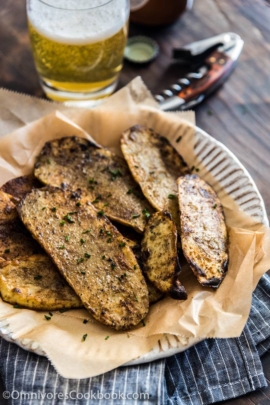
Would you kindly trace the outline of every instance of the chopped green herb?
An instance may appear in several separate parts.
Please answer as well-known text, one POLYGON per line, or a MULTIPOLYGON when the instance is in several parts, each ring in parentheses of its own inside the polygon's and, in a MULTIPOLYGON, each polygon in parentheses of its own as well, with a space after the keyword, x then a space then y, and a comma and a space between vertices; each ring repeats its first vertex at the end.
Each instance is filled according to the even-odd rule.
POLYGON ((37 280, 41 280, 42 278, 42 276, 41 275, 38 275, 34 276, 34 279, 37 280))
POLYGON ((135 168, 139 168, 139 166, 138 165, 134 165, 135 168))
POLYGON ((104 216, 104 211, 100 210, 99 212, 98 210, 98 214, 97 212, 98 216, 104 216))
POLYGON ((90 258, 92 256, 90 254, 86 253, 84 255, 85 258, 90 258))
POLYGON ((51 161, 48 157, 47 162, 49 165, 51 162, 51 161))
POLYGON ((132 189, 129 189, 126 194, 132 194, 133 190, 132 192, 132 189))
POLYGON ((112 242, 112 238, 110 236, 107 240, 107 243, 111 243, 112 242))
POLYGON ((91 229, 87 229, 89 230, 85 230, 83 233, 82 231, 82 234, 86 234, 91 232, 91 229))
POLYGON ((70 238, 70 236, 68 235, 65 236, 65 241, 68 242, 69 242, 70 238))
POLYGON ((99 232, 101 234, 105 233, 104 232, 104 229, 102 227, 99 232))
POLYGON ((86 339, 88 335, 86 334, 84 334, 82 338, 83 343, 86 339))
POLYGON ((125 247, 126 245, 126 243, 124 242, 120 242, 119 245, 119 247, 125 247))
POLYGON ((181 141, 182 137, 183 136, 179 136, 176 140, 176 143, 179 143, 181 141))
POLYGON ((138 298, 134 293, 135 300, 138 302, 139 302, 138 298))
POLYGON ((97 184, 97 181, 94 180, 94 178, 91 178, 87 181, 91 184, 97 184))
POLYGON ((200 170, 201 169, 197 167, 195 170, 197 171, 195 172, 199 172, 200 170))
POLYGON ((134 265, 134 270, 136 270, 137 269, 137 265, 134 265))
POLYGON ((63 219, 67 221, 69 223, 74 223, 76 222, 72 219, 71 214, 74 214, 72 213, 67 213, 69 214, 65 215, 63 219))
POLYGON ((214 115, 213 114, 213 111, 211 110, 207 110, 207 114, 210 116, 214 115))
POLYGON ((96 199, 92 201, 92 204, 99 203, 99 199, 97 197, 96 199))
POLYGON ((19 309, 22 307, 20 305, 16 304, 15 305, 14 303, 13 308, 19 309))
POLYGON ((46 206, 42 207, 42 210, 45 210, 46 208, 46 206))
POLYGON ((155 171, 152 171, 148 173, 151 175, 155 174, 155 171))
POLYGON ((47 315, 44 315, 44 317, 47 321, 51 320, 51 317, 47 315))
POLYGON ((108 206, 109 204, 107 201, 104 205, 104 207, 108 206))
POLYGON ((102 255, 102 258, 103 260, 107 258, 106 257, 105 255, 102 255))
POLYGON ((143 209, 142 212, 145 216, 147 218, 149 218, 151 214, 149 213, 147 209, 143 209))
POLYGON ((57 208, 56 207, 52 207, 51 210, 52 212, 56 212, 57 210, 57 208))
POLYGON ((176 198, 175 194, 169 194, 168 197, 170 199, 175 199, 176 198))
POLYGON ((140 217, 140 214, 134 214, 133 216, 132 214, 132 219, 134 219, 140 217))
POLYGON ((141 322, 144 328, 146 325, 144 320, 143 319, 141 322))
POLYGON ((59 312, 62 313, 69 311, 69 309, 65 308, 61 309, 60 308, 59 312))
POLYGON ((76 205, 76 206, 80 207, 81 206, 81 202, 77 202, 76 205))
POLYGON ((105 339, 106 340, 108 340, 110 336, 106 336, 105 339))
POLYGON ((80 241, 81 244, 84 244, 85 243, 85 239, 81 238, 80 241))
POLYGON ((61 221, 60 222, 60 226, 64 226, 66 222, 63 220, 61 221))
POLYGON ((51 313, 50 311, 49 314, 52 318, 53 314, 52 311, 51 313))
POLYGON ((78 259, 77 260, 77 264, 79 264, 83 262, 84 260, 84 258, 80 258, 78 259))
POLYGON ((109 193, 107 197, 110 198, 112 195, 112 193, 109 193))
POLYGON ((116 170, 109 169, 109 171, 112 175, 112 180, 115 180, 118 176, 122 176, 122 173, 120 169, 116 169, 116 170))
POLYGON ((85 271, 81 271, 81 274, 84 275, 87 273, 85 271))
POLYGON ((112 236, 112 233, 110 231, 106 231, 106 233, 108 236, 112 236))
POLYGON ((83 324, 87 324, 88 322, 87 318, 86 320, 85 318, 83 321, 83 324))
POLYGON ((217 208, 217 204, 214 204, 213 209, 216 209, 217 208))
POLYGON ((64 245, 60 245, 59 247, 58 245, 58 249, 65 249, 65 246, 64 245))
POLYGON ((4 253, 6 254, 10 253, 10 249, 5 249, 4 253))
POLYGON ((111 268, 114 269, 116 268, 116 265, 113 261, 111 264, 111 268))

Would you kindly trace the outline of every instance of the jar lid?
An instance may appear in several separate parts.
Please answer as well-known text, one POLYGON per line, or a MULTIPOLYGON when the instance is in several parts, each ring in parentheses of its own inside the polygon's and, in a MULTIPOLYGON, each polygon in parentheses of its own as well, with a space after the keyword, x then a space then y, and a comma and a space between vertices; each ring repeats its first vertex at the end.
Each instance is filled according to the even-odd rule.
POLYGON ((144 36, 136 36, 129 38, 124 52, 124 58, 132 62, 140 64, 147 63, 155 59, 158 54, 159 50, 158 44, 152 39, 148 37, 144 36))

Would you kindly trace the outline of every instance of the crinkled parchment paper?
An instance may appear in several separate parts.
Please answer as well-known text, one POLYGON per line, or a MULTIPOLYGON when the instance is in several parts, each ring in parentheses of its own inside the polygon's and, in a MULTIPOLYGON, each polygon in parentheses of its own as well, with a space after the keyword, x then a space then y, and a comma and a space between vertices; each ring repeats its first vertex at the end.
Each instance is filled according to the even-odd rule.
MULTIPOLYGON (((61 375, 70 378, 84 378, 100 374, 117 367, 148 352, 156 343, 162 334, 169 333, 181 336, 202 338, 213 337, 225 338, 239 336, 247 320, 251 306, 252 292, 262 274, 270 268, 270 232, 266 226, 254 223, 253 219, 239 210, 236 204, 224 191, 201 164, 201 175, 217 190, 223 204, 230 237, 229 256, 230 260, 228 274, 218 290, 200 287, 187 265, 183 267, 180 279, 187 289, 189 299, 183 302, 166 298, 152 306, 145 321, 146 327, 141 324, 129 332, 116 332, 92 319, 86 310, 73 310, 63 313, 55 312, 50 322, 44 319, 44 313, 23 309, 16 309, 0 300, 0 321, 7 323, 6 330, 15 340, 32 341, 41 348, 61 375), (82 336, 87 333, 87 339, 83 343, 82 336), (88 324, 83 324, 83 319, 89 319, 88 324)), ((153 128, 161 134, 168 137, 190 166, 197 164, 194 152, 194 127, 192 113, 165 113, 158 110, 157 105, 138 77, 126 87, 93 110, 86 110, 70 108, 6 91, 0 89, 0 135, 13 132, 0 138, 0 186, 12 178, 31 172, 37 155, 46 141, 62 137, 75 135, 94 140, 120 154, 119 139, 122 131, 135 124, 143 124, 153 128), (182 135, 181 143, 175 142, 182 135)))

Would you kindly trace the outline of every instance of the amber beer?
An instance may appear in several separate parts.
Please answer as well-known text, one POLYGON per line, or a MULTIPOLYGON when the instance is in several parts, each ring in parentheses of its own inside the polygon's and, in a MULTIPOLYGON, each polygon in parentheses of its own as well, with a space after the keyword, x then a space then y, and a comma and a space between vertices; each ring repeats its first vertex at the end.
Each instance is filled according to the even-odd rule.
POLYGON ((28 21, 29 31, 36 67, 40 77, 42 86, 49 97, 58 101, 96 99, 109 95, 114 89, 118 75, 122 67, 123 56, 127 35, 127 23, 129 12, 129 0, 124 0, 28 0, 28 21))

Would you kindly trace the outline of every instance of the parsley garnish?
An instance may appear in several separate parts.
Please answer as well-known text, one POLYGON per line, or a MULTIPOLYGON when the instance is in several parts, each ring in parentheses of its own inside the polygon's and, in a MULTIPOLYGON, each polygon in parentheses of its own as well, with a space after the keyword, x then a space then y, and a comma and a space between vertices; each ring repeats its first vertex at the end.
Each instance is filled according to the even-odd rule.
POLYGON ((57 208, 56 207, 52 207, 51 210, 52 212, 56 212, 57 210, 57 208))
POLYGON ((84 255, 85 258, 90 258, 92 256, 90 254, 86 253, 84 255))
POLYGON ((170 199, 174 199, 177 197, 173 194, 169 194, 168 197, 170 199))
POLYGON ((132 192, 132 189, 129 189, 126 194, 132 194, 133 190, 132 192))
POLYGON ((81 202, 77 202, 76 205, 76 206, 80 207, 81 206, 81 202))
POLYGON ((102 255, 102 258, 103 260, 107 258, 106 257, 105 255, 102 255))
POLYGON ((111 243, 112 242, 112 238, 110 236, 107 240, 107 243, 111 243))
POLYGON ((98 214, 97 212, 98 216, 104 216, 104 211, 100 210, 99 212, 98 210, 98 214))
POLYGON ((111 268, 114 269, 116 268, 116 265, 113 261, 111 264, 111 268))
POLYGON ((176 140, 176 143, 179 143, 181 141, 182 137, 183 136, 179 136, 176 140))
POLYGON ((80 241, 81 244, 84 244, 85 243, 85 239, 81 238, 80 241))
POLYGON ((70 238, 70 236, 68 235, 65 236, 65 241, 68 242, 69 242, 70 238))
POLYGON ((84 258, 78 258, 77 260, 77 264, 79 264, 83 262, 84 260, 84 258))
POLYGON ((147 209, 143 209, 142 212, 145 216, 147 218, 149 218, 151 214, 149 213, 147 209))
POLYGON ((64 226, 66 222, 63 220, 61 221, 60 222, 60 226, 64 226))
POLYGON ((51 317, 47 315, 44 315, 44 317, 47 321, 51 320, 51 317))
POLYGON ((76 222, 72 219, 71 214, 74 214, 72 213, 67 213, 69 214, 65 215, 63 219, 64 219, 68 222, 70 223, 74 223, 76 222))
POLYGON ((216 209, 217 208, 217 204, 216 203, 213 207, 213 209, 216 209))
POLYGON ((137 265, 134 265, 134 270, 136 270, 137 269, 137 265))
POLYGON ((87 273, 85 271, 81 271, 81 274, 84 275, 87 273))
POLYGON ((86 339, 88 335, 86 334, 84 334, 82 338, 83 343, 86 339))
POLYGON ((15 304, 14 303, 13 308, 20 309, 21 309, 21 306, 17 304, 15 304))
POLYGON ((70 309, 64 308, 62 309, 60 309, 59 312, 62 313, 66 312, 70 309))
POLYGON ((120 169, 116 169, 116 170, 109 169, 109 171, 112 175, 112 180, 114 181, 118 176, 122 176, 122 173, 120 169))
POLYGON ((87 321, 89 320, 85 319, 83 320, 83 324, 85 324, 89 322, 87 321))
POLYGON ((58 249, 65 249, 65 246, 64 245, 60 245, 59 247, 58 245, 58 249))
POLYGON ((126 245, 126 243, 124 242, 120 242, 119 245, 119 247, 125 247, 126 245))
POLYGON ((146 325, 144 320, 143 319, 141 322, 144 328, 146 325))
POLYGON ((6 254, 10 253, 10 249, 5 249, 4 253, 6 254))
POLYGON ((86 234, 91 232, 91 229, 89 229, 83 232, 82 233, 82 234, 86 234))
POLYGON ((134 214, 133 216, 132 214, 132 219, 134 219, 140 217, 140 214, 134 214))
POLYGON ((42 210, 45 210, 46 208, 46 206, 42 207, 42 210))
POLYGON ((108 340, 110 336, 106 336, 105 339, 106 340, 108 340))

